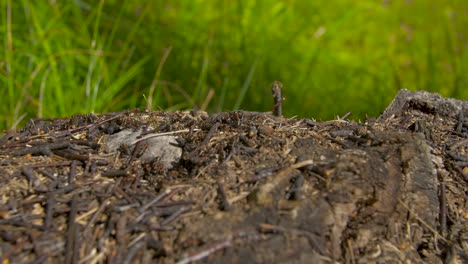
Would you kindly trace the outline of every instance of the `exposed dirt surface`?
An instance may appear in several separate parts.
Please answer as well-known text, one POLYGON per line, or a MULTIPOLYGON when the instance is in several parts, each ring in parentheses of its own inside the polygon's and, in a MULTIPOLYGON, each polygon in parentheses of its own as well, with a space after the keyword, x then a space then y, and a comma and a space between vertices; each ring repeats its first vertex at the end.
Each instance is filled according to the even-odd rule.
POLYGON ((361 123, 341 119, 323 122, 306 119, 284 118, 268 114, 239 111, 215 114, 200 112, 142 112, 136 111, 95 115, 80 115, 65 119, 33 120, 21 130, 6 132, 0 140, 0 263, 190 263, 199 261, 213 263, 468 263, 468 101, 445 99, 435 94, 402 90, 379 118, 361 123))

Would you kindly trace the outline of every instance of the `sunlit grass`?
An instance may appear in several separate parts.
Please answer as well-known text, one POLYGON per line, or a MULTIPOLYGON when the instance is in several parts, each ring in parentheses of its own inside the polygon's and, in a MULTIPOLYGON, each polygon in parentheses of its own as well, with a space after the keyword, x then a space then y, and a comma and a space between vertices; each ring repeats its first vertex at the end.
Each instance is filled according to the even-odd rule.
POLYGON ((400 88, 438 92, 448 97, 468 99, 467 78, 468 66, 466 29, 468 25, 466 1, 460 0, 336 1, 212 1, 204 0, 182 1, 132 1, 128 0, 88 1, 19 1, 1 0, 0 59, 0 129, 15 127, 34 117, 58 117, 81 113, 114 111, 131 108, 167 109, 171 110, 197 108, 209 111, 222 111, 236 109, 271 111, 272 103, 269 86, 275 79, 284 82, 284 114, 327 119, 353 110, 352 118, 362 118, 366 115, 376 116, 384 109, 400 88))

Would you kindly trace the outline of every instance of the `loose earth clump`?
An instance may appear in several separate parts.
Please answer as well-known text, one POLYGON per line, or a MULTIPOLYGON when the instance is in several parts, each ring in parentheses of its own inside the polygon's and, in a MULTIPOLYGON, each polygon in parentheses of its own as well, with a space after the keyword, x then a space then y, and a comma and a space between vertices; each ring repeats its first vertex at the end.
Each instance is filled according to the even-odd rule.
POLYGON ((131 111, 96 115, 79 115, 65 119, 34 119, 20 131, 7 131, 0 140, 0 263, 191 263, 199 260, 222 263, 468 263, 468 253, 468 101, 445 99, 435 94, 402 90, 380 118, 360 123, 341 119, 323 122, 307 119, 285 118, 263 113, 239 111, 214 114, 192 111, 168 113, 131 111))

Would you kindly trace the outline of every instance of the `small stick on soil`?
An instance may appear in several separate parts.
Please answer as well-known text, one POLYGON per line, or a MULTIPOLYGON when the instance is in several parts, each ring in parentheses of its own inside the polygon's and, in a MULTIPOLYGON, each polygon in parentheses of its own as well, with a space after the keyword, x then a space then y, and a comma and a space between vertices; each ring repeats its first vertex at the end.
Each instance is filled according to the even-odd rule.
POLYGON ((96 161, 97 160, 93 160, 92 162, 91 160, 91 165, 89 170, 90 176, 94 176, 96 172, 98 164, 96 161))
POLYGON ((77 166, 77 162, 78 161, 74 160, 71 162, 69 175, 68 179, 68 182, 69 184, 73 184, 75 181, 76 172, 77 166))
POLYGON ((47 192, 47 187, 43 184, 42 184, 35 171, 30 167, 23 167, 22 169, 22 173, 27 177, 31 184, 31 185, 35 191, 40 192, 47 192))
POLYGON ((86 225, 84 229, 83 234, 86 234, 94 224, 95 222, 102 213, 108 204, 109 200, 110 202, 111 197, 107 198, 101 203, 101 204, 98 209, 94 214, 86 225))
POLYGON ((447 212, 445 188, 445 183, 443 177, 441 177, 440 188, 440 210, 439 214, 440 220, 440 231, 443 237, 446 237, 447 233, 447 221, 446 216, 447 218, 447 212))
POLYGON ((468 175, 465 174, 462 169, 458 167, 454 167, 455 171, 458 172, 459 175, 464 179, 466 180, 464 181, 468 181, 468 175))
POLYGON ((44 226, 46 230, 50 230, 50 229, 52 226, 53 217, 54 209, 56 203, 55 198, 53 193, 51 193, 47 195, 46 215, 44 226))
POLYGON ((130 263, 134 263, 133 259, 140 249, 143 247, 144 243, 140 242, 134 245, 129 249, 127 254, 123 262, 125 264, 130 263))
POLYGON ((75 220, 77 213, 77 203, 78 203, 76 194, 74 195, 71 201, 68 225, 67 238, 66 237, 65 263, 76 263, 77 255, 77 253, 75 245, 76 241, 75 237, 77 233, 76 230, 77 226, 75 220))
POLYGON ((134 141, 129 145, 132 145, 137 143, 140 141, 145 140, 151 138, 168 135, 178 134, 181 133, 185 133, 193 131, 200 131, 200 129, 196 129, 197 128, 193 129, 186 129, 175 131, 160 133, 156 134, 152 134, 138 139, 134 141))
POLYGON ((400 199, 398 199, 398 202, 417 220, 425 227, 433 233, 436 238, 438 237, 446 243, 448 243, 447 239, 446 239, 438 232, 420 217, 404 202, 400 199))
POLYGON ((294 235, 303 236, 305 236, 314 249, 315 250, 321 254, 323 254, 324 253, 320 244, 316 241, 315 236, 315 235, 310 232, 298 229, 291 228, 287 228, 280 226, 265 223, 261 223, 258 227, 259 232, 262 233, 266 234, 271 233, 275 234, 276 233, 280 234, 281 233, 290 233, 294 235))
MULTIPOLYGON (((61 157, 71 160, 73 160, 82 161, 77 165, 81 165, 81 162, 88 162, 89 160, 89 156, 87 155, 82 155, 74 153, 69 149, 66 149, 62 150, 56 150, 52 153, 54 154, 61 157)), ((99 165, 107 165, 107 161, 103 160, 99 160, 97 161, 99 165)))
POLYGON ((463 139, 465 140, 461 140, 457 142, 456 142, 449 147, 452 150, 456 149, 461 147, 468 146, 468 139, 463 139))
POLYGON ((448 156, 454 160, 459 161, 468 161, 468 158, 453 151, 450 151, 446 150, 445 152, 448 156))
MULTIPOLYGON (((33 264, 37 264, 46 263, 46 261, 48 257, 47 255, 40 255, 37 259, 32 262, 29 263, 33 264)), ((3 263, 9 263, 7 262, 0 262, 3 263)))
POLYGON ((352 114, 352 111, 347 112, 344 116, 343 115, 340 119, 340 120, 344 120, 352 114))
POLYGON ((182 214, 191 210, 191 207, 189 206, 183 206, 177 211, 173 214, 171 215, 163 221, 161 222, 161 226, 164 226, 172 222, 182 215, 182 214))
POLYGON ((104 177, 124 177, 128 175, 129 174, 127 170, 123 169, 119 169, 117 170, 110 170, 102 172, 101 176, 102 175, 104 177))
POLYGON ((185 264, 192 263, 196 261, 201 260, 218 251, 228 247, 231 247, 242 242, 249 242, 256 241, 264 239, 263 237, 258 234, 258 232, 245 232, 241 231, 234 234, 224 239, 215 242, 209 245, 204 249, 198 252, 190 254, 185 255, 177 264, 185 264))
POLYGON ((353 249, 352 242, 351 240, 347 240, 348 253, 349 253, 350 258, 349 262, 353 264, 355 264, 356 263, 354 254, 353 249))
POLYGON ((291 168, 296 169, 298 169, 309 165, 313 165, 314 163, 314 161, 312 160, 304 160, 299 162, 298 162, 292 165, 291 168))
POLYGON ((223 185, 218 178, 217 183, 217 188, 218 194, 221 200, 221 210, 225 211, 229 211, 231 208, 231 206, 227 198, 227 194, 226 193, 223 185))
POLYGON ((71 143, 67 140, 62 140, 57 142, 47 143, 31 146, 26 146, 22 148, 18 149, 12 150, 9 154, 13 156, 20 156, 28 154, 35 155, 40 155, 49 156, 53 155, 52 150, 55 150, 67 148, 70 144, 71 143))
POLYGON ((31 167, 23 167, 22 170, 23 175, 25 175, 31 184, 31 186, 35 187, 40 184, 40 181, 35 172, 31 167))
POLYGON ((276 166, 275 167, 271 167, 258 169, 255 171, 256 176, 250 179, 248 179, 243 182, 239 182, 239 184, 242 183, 254 183, 262 179, 272 175, 277 172, 282 168, 276 166))
POLYGON ((203 259, 216 252, 225 248, 232 246, 232 241, 231 239, 227 239, 223 241, 222 241, 211 246, 205 250, 202 251, 185 257, 176 264, 185 264, 192 263, 199 260, 203 259))
MULTIPOLYGON (((38 170, 39 173, 42 174, 47 177, 53 182, 57 181, 57 179, 53 174, 48 171, 44 170, 38 170)), ((31 168, 37 168, 33 165, 31 165, 31 168)), ((68 166, 70 163, 70 162, 67 162, 68 164, 64 166, 68 166)))
POLYGON ((72 138, 71 143, 78 145, 88 146, 89 147, 94 150, 99 149, 100 145, 98 143, 94 142, 90 139, 83 140, 79 139, 73 139, 72 138))
POLYGON ((39 225, 24 221, 20 220, 8 219, 0 219, 0 226, 4 224, 20 227, 27 229, 31 229, 32 228, 37 229, 42 231, 46 231, 43 225, 39 225))
POLYGON ((139 139, 147 135, 151 134, 156 133, 156 130, 153 128, 144 127, 142 130, 142 131, 138 137, 137 135, 137 139, 139 139))
POLYGON ((208 143, 213 136, 216 132, 220 124, 220 123, 216 122, 218 123, 216 123, 212 126, 211 126, 210 130, 209 130, 207 135, 204 139, 200 145, 201 146, 208 144, 208 143))
MULTIPOLYGON (((63 162, 59 162, 45 163, 41 163, 30 165, 31 168, 51 167, 57 167, 70 166, 71 162, 69 161, 65 161, 63 162)), ((46 174, 41 171, 38 171, 41 173, 45 175, 50 178, 49 175, 46 174)))
POLYGON ((8 130, 6 131, 4 136, 0 138, 0 145, 5 146, 6 143, 17 134, 14 130, 8 130))
POLYGON ((274 115, 279 117, 282 116, 282 103, 283 99, 281 91, 281 89, 283 85, 282 83, 278 81, 274 81, 272 84, 271 89, 274 101, 273 114, 274 115))
POLYGON ((194 157, 199 153, 201 148, 209 143, 210 140, 216 132, 217 131, 220 124, 218 121, 217 123, 213 124, 209 130, 203 141, 198 145, 196 149, 189 153, 188 156, 190 159, 194 157))
POLYGON ((456 131, 451 131, 451 133, 459 136, 465 138, 467 138, 468 136, 466 133, 460 133, 456 131))
POLYGON ((133 150, 130 158, 127 163, 127 167, 128 166, 137 158, 144 154, 144 153, 148 147, 148 145, 147 141, 138 141, 135 146, 133 150))
POLYGON ((293 184, 291 184, 291 187, 289 191, 288 191, 286 195, 286 199, 291 200, 298 200, 300 199, 301 191, 302 186, 304 182, 304 178, 300 173, 300 175, 296 177, 293 184))
POLYGON ((113 120, 124 115, 121 113, 106 119, 105 119, 96 123, 92 123, 87 125, 64 131, 60 131, 55 133, 54 136, 58 137, 73 133, 90 128, 99 126, 105 123, 113 120))
POLYGON ((237 150, 237 147, 233 144, 232 143, 231 149, 229 153, 225 159, 223 160, 222 165, 226 164, 232 157, 237 150))
POLYGON ((130 204, 132 204, 136 203, 135 199, 129 195, 124 191, 117 185, 115 185, 114 188, 115 193, 120 195, 130 204))
POLYGON ((59 194, 68 193, 76 189, 76 185, 74 184, 69 184, 64 187, 57 189, 51 192, 51 194, 59 194))
POLYGON ((117 249, 117 254, 115 255, 115 259, 111 262, 114 263, 123 263, 122 259, 128 252, 127 253, 128 248, 127 248, 129 240, 129 235, 128 237, 126 226, 128 221, 127 220, 127 215, 123 214, 125 215, 112 215, 113 218, 114 216, 116 220, 115 231, 116 235, 115 235, 118 246, 117 249))
POLYGON ((173 190, 167 189, 164 191, 149 202, 145 204, 138 209, 141 214, 142 214, 148 209, 152 206, 157 203, 161 200, 166 196, 170 194, 173 190))
POLYGON ((456 130, 456 132, 461 133, 462 131, 463 126, 464 122, 464 110, 465 110, 463 107, 460 111, 458 120, 458 124, 456 130))
POLYGON ((197 202, 190 200, 186 200, 188 201, 178 201, 169 203, 165 203, 157 204, 156 207, 161 208, 167 208, 171 207, 178 206, 192 205, 196 203, 197 202))

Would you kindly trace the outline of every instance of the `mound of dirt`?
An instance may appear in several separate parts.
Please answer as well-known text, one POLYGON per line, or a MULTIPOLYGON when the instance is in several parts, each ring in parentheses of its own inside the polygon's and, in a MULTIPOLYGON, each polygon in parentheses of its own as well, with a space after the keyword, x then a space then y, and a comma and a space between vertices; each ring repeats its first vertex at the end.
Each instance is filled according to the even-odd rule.
POLYGON ((79 115, 64 119, 34 119, 19 131, 7 131, 0 140, 0 255, 3 263, 190 263, 198 261, 219 263, 468 263, 468 102, 444 98, 436 94, 401 90, 392 103, 379 118, 360 123, 342 119, 320 122, 314 120, 278 117, 265 113, 238 111, 214 114, 194 111, 176 112, 148 112, 132 111, 95 115, 79 115))

